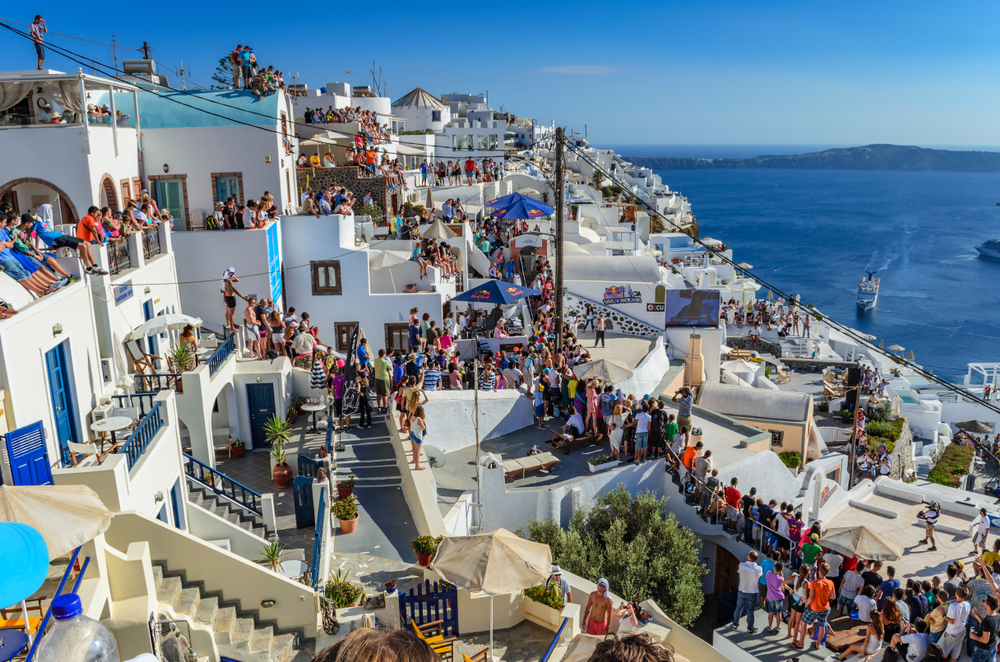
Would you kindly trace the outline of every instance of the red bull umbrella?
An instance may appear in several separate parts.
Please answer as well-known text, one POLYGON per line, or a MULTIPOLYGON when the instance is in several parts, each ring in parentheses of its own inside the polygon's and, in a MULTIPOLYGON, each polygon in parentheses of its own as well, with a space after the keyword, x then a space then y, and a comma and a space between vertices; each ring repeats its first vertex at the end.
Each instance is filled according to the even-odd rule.
POLYGON ((554 214, 554 208, 535 199, 519 193, 515 193, 488 202, 485 206, 493 208, 491 215, 498 218, 511 219, 538 219, 554 214))
POLYGON ((503 305, 513 303, 527 296, 541 294, 538 290, 517 285, 497 280, 492 280, 475 287, 452 298, 452 301, 463 301, 475 303, 498 304, 503 305))

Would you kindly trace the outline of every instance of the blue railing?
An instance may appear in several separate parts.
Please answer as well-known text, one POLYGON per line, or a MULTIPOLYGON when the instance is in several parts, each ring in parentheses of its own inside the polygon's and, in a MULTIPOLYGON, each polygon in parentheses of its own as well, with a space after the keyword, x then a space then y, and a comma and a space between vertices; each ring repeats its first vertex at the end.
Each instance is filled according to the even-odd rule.
POLYGON ((206 362, 209 367, 209 375, 213 376, 232 353, 234 348, 234 335, 230 335, 216 348, 212 355, 208 358, 206 362))
POLYGON ((263 516, 261 504, 261 495, 257 492, 220 472, 206 464, 199 461, 187 453, 184 453, 184 467, 186 475, 215 492, 239 504, 258 516, 263 516))
POLYGON ((156 392, 166 390, 173 390, 178 393, 183 393, 182 374, 178 373, 158 373, 154 374, 134 374, 135 388, 136 392, 156 392))
POLYGON ((118 452, 127 455, 128 469, 131 470, 142 456, 157 433, 164 425, 161 409, 162 401, 156 401, 149 412, 140 421, 127 441, 118 452))
POLYGON ((326 488, 324 485, 320 490, 318 516, 316 522, 314 541, 312 564, 311 568, 312 578, 312 587, 317 590, 321 582, 320 573, 319 574, 321 555, 324 539, 323 533, 329 517, 328 509, 325 504, 325 492, 326 488))
POLYGON ((153 400, 157 392, 136 392, 130 395, 112 395, 116 407, 125 408, 138 407, 141 416, 145 416, 153 407, 153 400))
POLYGON ((556 633, 544 655, 541 657, 539 662, 547 662, 550 658, 554 649, 556 646, 568 622, 568 618, 564 618, 560 627, 556 633))

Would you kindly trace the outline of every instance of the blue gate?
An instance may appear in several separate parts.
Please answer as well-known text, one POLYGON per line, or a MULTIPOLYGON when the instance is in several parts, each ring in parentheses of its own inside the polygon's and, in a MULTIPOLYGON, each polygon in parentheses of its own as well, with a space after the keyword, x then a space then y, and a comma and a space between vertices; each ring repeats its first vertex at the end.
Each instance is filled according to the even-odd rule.
POLYGON ((313 459, 303 455, 298 456, 298 475, 313 478, 317 476, 318 469, 321 464, 318 460, 313 459))
POLYGON ((251 431, 251 442, 254 449, 268 447, 263 429, 266 422, 275 412, 273 384, 268 383, 248 384, 246 388, 249 419, 251 431))
POLYGON ((296 528, 299 529, 315 526, 315 511, 314 507, 312 486, 314 478, 300 475, 295 478, 293 484, 293 494, 296 524, 296 528))
POLYGON ((453 586, 425 580, 423 584, 419 584, 405 594, 399 593, 399 602, 401 623, 406 627, 413 621, 419 626, 439 620, 443 621, 442 625, 444 636, 455 636, 459 635, 457 609, 457 588, 453 586))
POLYGON ((11 469, 13 484, 18 485, 52 485, 53 481, 45 443, 44 430, 40 421, 9 432, 5 436, 6 451, 11 469))

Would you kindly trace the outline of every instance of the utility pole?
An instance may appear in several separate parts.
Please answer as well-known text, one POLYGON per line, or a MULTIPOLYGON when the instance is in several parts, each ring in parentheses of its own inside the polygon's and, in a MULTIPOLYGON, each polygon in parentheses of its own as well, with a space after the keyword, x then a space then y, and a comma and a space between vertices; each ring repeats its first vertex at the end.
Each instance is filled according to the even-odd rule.
POLYGON ((116 36, 113 32, 112 37, 112 49, 114 64, 114 69, 117 76, 118 70, 117 60, 116 41, 116 36))
POLYGON ((562 348, 563 298, 563 264, 564 260, 563 241, 564 209, 563 198, 564 192, 563 153, 564 131, 561 127, 556 129, 556 145, 555 168, 556 172, 555 211, 556 220, 555 245, 556 251, 555 258, 556 262, 555 281, 555 319, 556 351, 560 352, 562 348))
POLYGON ((148 60, 149 58, 150 60, 150 49, 147 42, 145 41, 144 40, 142 47, 143 58, 148 60))

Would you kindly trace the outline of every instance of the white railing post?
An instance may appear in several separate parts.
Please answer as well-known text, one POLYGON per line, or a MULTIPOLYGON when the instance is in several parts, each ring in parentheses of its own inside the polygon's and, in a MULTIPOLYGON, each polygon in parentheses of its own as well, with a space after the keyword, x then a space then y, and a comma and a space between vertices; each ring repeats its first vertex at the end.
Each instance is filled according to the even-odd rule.
POLYGON ((277 528, 273 493, 263 493, 261 496, 261 507, 262 517, 265 528, 269 530, 273 533, 277 533, 277 528))

